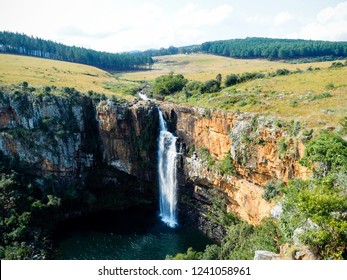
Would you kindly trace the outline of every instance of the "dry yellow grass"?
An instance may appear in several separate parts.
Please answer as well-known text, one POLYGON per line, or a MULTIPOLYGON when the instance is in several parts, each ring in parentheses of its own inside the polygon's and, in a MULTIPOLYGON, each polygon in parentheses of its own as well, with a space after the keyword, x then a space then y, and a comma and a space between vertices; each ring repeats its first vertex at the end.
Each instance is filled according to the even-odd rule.
POLYGON ((120 81, 107 72, 94 67, 85 65, 32 57, 4 54, 0 54, 0 83, 5 85, 16 84, 26 81, 32 86, 44 86, 46 85, 60 87, 73 87, 82 92, 86 92, 90 90, 100 93, 110 94, 114 94, 116 93, 105 88, 105 84, 117 84, 124 83, 124 81, 120 81))
POLYGON ((121 73, 120 76, 131 80, 152 80, 159 76, 167 74, 172 71, 178 74, 182 74, 187 78, 193 80, 205 81, 210 79, 214 79, 219 72, 224 77, 232 73, 256 72, 262 72, 266 73, 274 71, 281 68, 286 68, 290 70, 295 70, 298 68, 305 71, 310 66, 314 67, 326 68, 331 65, 331 62, 318 62, 306 64, 293 64, 257 59, 236 59, 212 55, 206 54, 180 54, 178 55, 162 56, 153 58, 157 61, 153 66, 152 71, 131 72, 127 73, 121 73))
POLYGON ((36 86, 53 85, 57 87, 73 87, 82 92, 92 90, 99 93, 124 95, 125 89, 138 85, 129 80, 152 80, 157 77, 170 72, 181 73, 189 79, 204 81, 214 78, 220 72, 224 78, 227 74, 259 71, 264 72, 271 72, 281 68, 292 70, 300 69, 306 70, 309 66, 322 68, 317 71, 306 71, 302 73, 255 80, 240 84, 230 88, 224 89, 221 93, 207 94, 193 97, 186 101, 182 93, 170 98, 184 104, 210 108, 219 108, 234 111, 238 110, 257 113, 265 115, 273 115, 288 119, 296 119, 313 128, 320 128, 328 126, 338 126, 339 121, 347 114, 347 67, 332 69, 328 68, 332 62, 326 62, 303 64, 291 64, 261 60, 240 60, 203 54, 181 55, 157 57, 158 63, 154 64, 152 71, 111 74, 96 68, 84 65, 23 56, 0 54, 0 84, 16 84, 26 81, 31 85, 36 86), (318 95, 328 91, 332 96, 327 98, 310 100, 310 95, 318 95), (248 104, 241 106, 239 102, 233 103, 229 101, 237 95, 248 104), (250 100, 257 101, 252 103, 250 100))
POLYGON ((347 114, 347 67, 332 69, 324 69, 316 71, 307 71, 303 73, 292 74, 287 76, 280 76, 255 80, 239 84, 230 88, 226 88, 219 93, 205 94, 199 97, 192 97, 186 101, 182 94, 177 96, 181 102, 190 105, 211 108, 221 108, 233 111, 255 112, 264 115, 275 116, 289 120, 295 119, 303 123, 308 127, 313 128, 338 127, 339 123, 347 114), (321 97, 325 94, 332 95, 327 97, 321 97), (236 103, 231 101, 237 99, 236 103))

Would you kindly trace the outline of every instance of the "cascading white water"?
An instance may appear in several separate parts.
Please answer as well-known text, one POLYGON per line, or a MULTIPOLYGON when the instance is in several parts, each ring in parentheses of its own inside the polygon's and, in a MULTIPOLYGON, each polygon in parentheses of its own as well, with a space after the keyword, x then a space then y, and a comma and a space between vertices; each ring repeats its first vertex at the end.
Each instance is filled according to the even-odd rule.
POLYGON ((159 119, 160 131, 158 143, 158 170, 159 176, 160 208, 160 212, 161 220, 171 227, 177 226, 177 210, 176 212, 177 197, 176 158, 177 154, 176 149, 176 142, 177 138, 173 134, 169 132, 167 128, 167 124, 163 117, 162 113, 159 108, 159 119))

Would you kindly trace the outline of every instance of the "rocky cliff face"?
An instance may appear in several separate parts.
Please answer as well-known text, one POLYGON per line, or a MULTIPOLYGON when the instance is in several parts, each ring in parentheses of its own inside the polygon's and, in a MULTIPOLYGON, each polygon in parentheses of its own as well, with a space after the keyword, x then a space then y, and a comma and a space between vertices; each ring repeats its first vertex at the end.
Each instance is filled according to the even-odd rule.
POLYGON ((182 164, 185 175, 185 180, 191 182, 197 186, 196 191, 201 186, 215 187, 227 194, 229 210, 235 213, 243 219, 253 224, 258 224, 264 217, 268 216, 272 205, 263 199, 264 185, 271 180, 285 182, 294 177, 304 178, 310 175, 310 171, 298 164, 298 160, 303 154, 303 143, 290 136, 282 127, 276 126, 275 120, 266 118, 252 114, 222 112, 196 108, 187 108, 166 103, 160 105, 166 116, 170 121, 172 127, 180 139, 183 150, 182 164), (202 148, 207 150, 215 161, 220 161, 229 154, 234 162, 235 174, 223 174, 219 170, 208 165, 203 158, 199 158, 198 153, 186 153, 190 148, 196 151, 202 148))
MULTIPOLYGON (((18 92, 9 94, 2 92, 0 96, 0 151, 4 154, 28 163, 28 171, 41 176, 53 175, 63 180, 69 181, 73 179, 83 186, 87 174, 91 175, 99 170, 101 166, 109 168, 106 177, 112 181, 110 169, 118 170, 117 177, 125 173, 156 185, 156 157, 158 130, 158 113, 156 105, 150 102, 124 103, 105 101, 94 103, 90 98, 72 93, 59 95, 30 93, 23 94, 18 92)), ((181 157, 179 163, 181 189, 199 197, 199 187, 208 187, 217 188, 226 195, 228 202, 228 209, 252 224, 257 224, 269 213, 272 206, 262 198, 265 184, 271 180, 280 180, 285 182, 294 177, 304 178, 310 175, 309 171, 299 165, 297 161, 302 156, 304 145, 281 125, 277 125, 274 120, 252 114, 232 113, 195 108, 188 108, 163 102, 160 107, 169 123, 169 130, 177 134, 181 157), (206 160, 199 156, 198 149, 205 149, 215 162, 223 161, 228 154, 231 158, 235 169, 232 174, 228 174, 213 166, 206 164, 206 160)))
POLYGON ((158 111, 155 104, 142 102, 130 105, 126 103, 122 104, 117 104, 109 101, 99 103, 96 108, 99 134, 101 143, 102 158, 105 163, 133 176, 148 181, 156 182, 156 157, 158 130, 158 111))
POLYGON ((94 130, 89 122, 93 120, 93 106, 90 99, 82 97, 72 99, 60 98, 54 95, 38 96, 31 94, 23 94, 19 93, 11 94, 2 93, 0 96, 0 114, 1 118, 0 127, 0 149, 5 155, 16 156, 30 167, 30 172, 41 174, 51 173, 59 177, 66 177, 76 174, 82 174, 84 169, 94 166, 96 161, 97 153, 97 146, 90 141, 93 137, 94 130))

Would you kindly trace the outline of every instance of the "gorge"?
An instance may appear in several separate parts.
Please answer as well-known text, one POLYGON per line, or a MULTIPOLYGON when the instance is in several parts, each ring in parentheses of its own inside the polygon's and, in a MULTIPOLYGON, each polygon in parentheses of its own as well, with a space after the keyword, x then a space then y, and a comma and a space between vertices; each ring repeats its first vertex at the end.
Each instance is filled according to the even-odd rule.
MULTIPOLYGON (((175 228, 178 220, 197 228, 218 242, 225 236, 225 228, 218 223, 218 217, 209 216, 209 208, 214 206, 214 195, 222 196, 228 212, 253 225, 259 224, 270 212, 274 205, 263 199, 264 185, 271 180, 287 181, 292 178, 307 178, 310 174, 310 170, 298 164, 298 159, 302 157, 304 145, 294 135, 287 132, 272 119, 246 113, 235 113, 185 107, 169 103, 156 104, 151 101, 121 102, 106 100, 94 100, 70 89, 55 93, 21 92, 2 89, 0 97, 0 150, 4 156, 16 158, 26 166, 25 171, 33 180, 42 193, 49 198, 59 200, 58 210, 49 214, 64 220, 103 210, 120 210, 144 207, 155 210, 160 203, 162 221, 175 228), (159 165, 159 185, 168 184, 178 188, 177 195, 160 188, 161 198, 158 204, 157 171, 159 165), (177 170, 177 182, 174 174, 164 174, 161 168, 164 164, 171 171, 177 170), (279 153, 279 141, 286 138, 287 150, 279 153), (180 153, 176 155, 176 146, 180 148, 180 153), (179 209, 177 213, 173 207, 177 204, 179 209), (169 131, 175 132, 175 138, 169 131), (229 168, 223 168, 226 162, 229 168), (159 143, 159 157, 157 152, 159 143)), ((294 124, 289 130, 295 129, 294 124)))

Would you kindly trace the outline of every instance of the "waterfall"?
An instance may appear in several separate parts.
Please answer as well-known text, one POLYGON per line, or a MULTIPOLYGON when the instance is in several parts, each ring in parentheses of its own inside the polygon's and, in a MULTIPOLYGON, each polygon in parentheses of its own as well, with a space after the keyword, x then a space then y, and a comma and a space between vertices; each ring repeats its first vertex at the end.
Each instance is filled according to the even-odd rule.
POLYGON ((177 191, 176 166, 176 142, 177 138, 173 134, 169 132, 167 128, 167 124, 163 117, 162 113, 159 108, 159 121, 160 131, 158 143, 158 163, 159 183, 160 205, 160 212, 161 220, 165 223, 170 227, 175 227, 177 224, 177 215, 176 211, 177 197, 176 193, 177 191))

